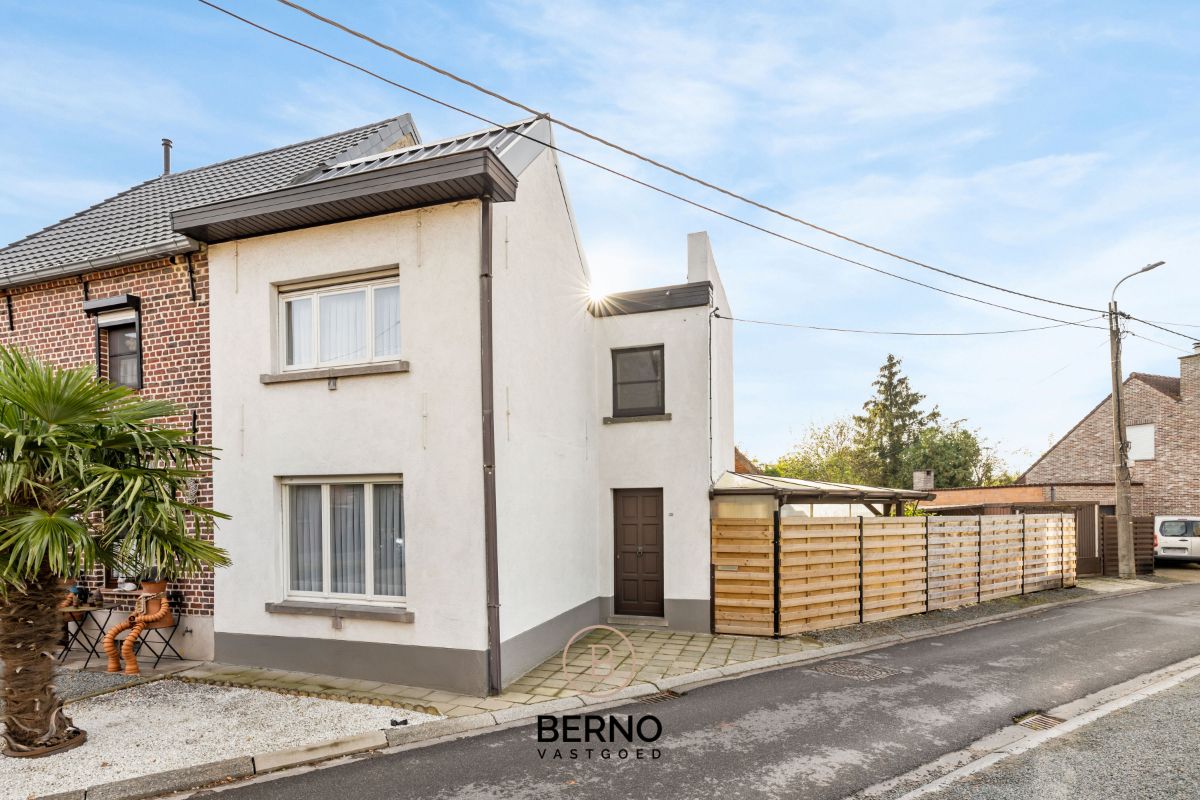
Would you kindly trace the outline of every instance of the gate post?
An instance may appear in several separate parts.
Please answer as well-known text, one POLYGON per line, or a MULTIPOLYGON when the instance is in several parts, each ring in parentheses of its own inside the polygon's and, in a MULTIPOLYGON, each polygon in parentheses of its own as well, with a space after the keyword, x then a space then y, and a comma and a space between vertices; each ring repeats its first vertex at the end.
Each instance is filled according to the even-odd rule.
POLYGON ((858 516, 858 555, 859 623, 861 624, 864 620, 864 565, 865 557, 863 516, 858 516))
POLYGON ((1065 521, 1066 517, 1065 513, 1060 513, 1060 588, 1066 588, 1065 582, 1067 558, 1066 550, 1065 521))
POLYGON ((983 564, 982 560, 983 552, 982 516, 976 516, 978 542, 977 551, 977 569, 976 573, 977 593, 977 604, 982 602, 982 581, 983 575, 982 570, 983 564))
POLYGON ((778 639, 781 635, 781 578, 780 574, 781 566, 781 510, 777 506, 773 518, 773 637, 778 639))
POLYGON ((1027 546, 1027 517, 1025 513, 1022 513, 1022 551, 1021 574, 1021 595, 1024 596, 1026 588, 1026 574, 1027 546))
POLYGON ((930 609, 930 572, 931 564, 930 541, 929 518, 927 515, 924 520, 925 563, 926 575, 926 588, 925 592, 926 596, 925 609, 927 614, 930 609))

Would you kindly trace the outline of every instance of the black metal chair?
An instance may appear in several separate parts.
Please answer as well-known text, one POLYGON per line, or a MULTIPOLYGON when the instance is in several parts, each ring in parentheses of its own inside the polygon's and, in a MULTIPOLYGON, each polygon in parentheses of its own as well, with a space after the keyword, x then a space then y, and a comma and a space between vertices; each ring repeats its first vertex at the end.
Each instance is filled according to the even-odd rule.
POLYGON ((135 656, 140 655, 143 646, 156 657, 152 668, 156 668, 163 658, 173 658, 183 661, 183 657, 173 645, 172 641, 181 623, 183 616, 184 600, 183 593, 179 591, 168 591, 166 597, 172 611, 173 624, 165 627, 147 628, 135 646, 135 656))

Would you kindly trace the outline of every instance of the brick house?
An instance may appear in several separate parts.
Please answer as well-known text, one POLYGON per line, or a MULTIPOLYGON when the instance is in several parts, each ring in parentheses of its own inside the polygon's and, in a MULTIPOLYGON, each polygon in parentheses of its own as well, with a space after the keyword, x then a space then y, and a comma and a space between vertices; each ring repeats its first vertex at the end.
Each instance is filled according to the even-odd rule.
MULTIPOLYGON (((171 230, 170 213, 173 208, 280 188, 305 173, 330 163, 413 143, 417 134, 408 115, 305 142, 186 171, 165 173, 0 249, 0 343, 14 345, 47 362, 65 366, 94 365, 99 376, 135 388, 145 397, 170 401, 180 413, 165 422, 191 429, 200 444, 212 443, 209 323, 209 275, 206 246, 171 230)), ((212 657, 213 574, 207 573, 176 583, 170 589, 181 592, 187 621, 175 642, 186 657, 206 659, 212 657)), ((107 599, 128 606, 131 595, 115 590, 117 576, 96 574, 89 583, 102 587, 107 599)), ((211 468, 194 484, 194 501, 205 506, 212 504, 211 468)))
MULTIPOLYGON (((1180 359, 1180 377, 1132 373, 1124 384, 1125 414, 1132 480, 1136 485, 1133 494, 1134 515, 1200 514, 1200 472, 1195 468, 1200 451, 1200 348, 1194 353, 1180 359)), ((1059 484, 1055 495, 1059 501, 1099 503, 1102 507, 1115 503, 1112 479, 1112 411, 1108 396, 1018 478, 1018 484, 1059 484), (1078 489, 1066 484, 1081 484, 1078 489)))
MULTIPOLYGON (((920 505, 935 514, 1075 512, 1078 534, 1078 575, 1115 571, 1115 562, 1103 553, 1112 546, 1103 530, 1102 518, 1115 513, 1111 395, 1099 403, 1010 486, 939 489, 934 499, 920 505)), ((1130 443, 1131 489, 1134 516, 1200 514, 1200 472, 1194 467, 1200 451, 1200 345, 1195 352, 1180 359, 1180 377, 1133 373, 1124 382, 1127 436, 1130 443)))

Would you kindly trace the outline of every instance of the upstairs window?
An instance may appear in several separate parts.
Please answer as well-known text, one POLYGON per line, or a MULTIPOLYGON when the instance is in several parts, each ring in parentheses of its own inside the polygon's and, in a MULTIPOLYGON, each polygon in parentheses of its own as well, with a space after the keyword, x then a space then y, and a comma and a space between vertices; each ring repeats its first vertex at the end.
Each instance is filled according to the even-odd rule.
POLYGON ((385 280, 327 287, 313 290, 282 291, 280 295, 281 346, 283 370, 292 370, 365 363, 398 359, 400 354, 399 288, 395 278, 385 280))
POLYGON ((96 369, 97 377, 115 384, 141 390, 143 382, 141 304, 138 296, 126 294, 85 300, 82 311, 94 321, 96 369))
POLYGON ((140 347, 137 327, 133 323, 106 328, 104 332, 107 346, 107 379, 112 383, 136 389, 141 388, 140 347))
POLYGON ((1155 424, 1143 424, 1141 425, 1131 425, 1126 427, 1126 436, 1129 444, 1128 459, 1132 461, 1153 460, 1155 456, 1155 424))
POLYGON ((664 347, 660 345, 612 350, 613 394, 613 417, 619 417, 661 415, 665 413, 664 363, 664 347))

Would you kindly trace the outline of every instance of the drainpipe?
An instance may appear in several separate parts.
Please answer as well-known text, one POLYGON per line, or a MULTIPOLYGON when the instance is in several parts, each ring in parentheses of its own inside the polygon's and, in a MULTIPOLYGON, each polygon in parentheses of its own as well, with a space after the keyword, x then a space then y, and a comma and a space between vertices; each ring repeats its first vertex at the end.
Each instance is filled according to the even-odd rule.
POLYGON ((486 571, 487 655, 488 694, 499 694, 502 688, 499 613, 497 519, 495 469, 495 441, 492 306, 492 199, 485 195, 481 200, 480 312, 481 356, 482 443, 484 492, 484 530, 486 571))

